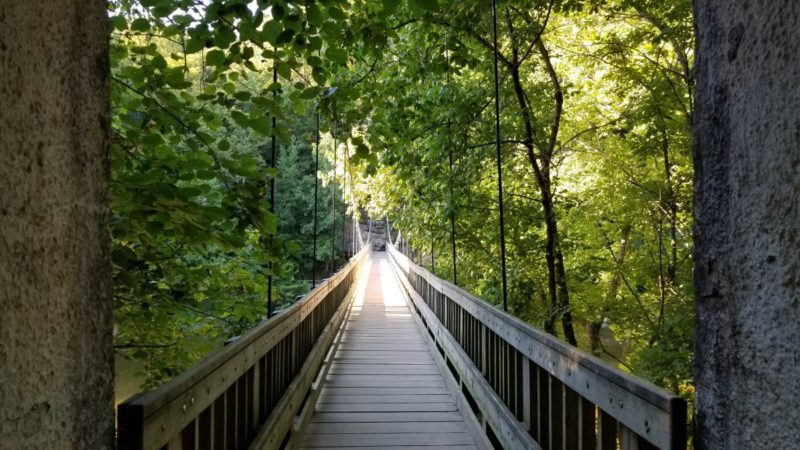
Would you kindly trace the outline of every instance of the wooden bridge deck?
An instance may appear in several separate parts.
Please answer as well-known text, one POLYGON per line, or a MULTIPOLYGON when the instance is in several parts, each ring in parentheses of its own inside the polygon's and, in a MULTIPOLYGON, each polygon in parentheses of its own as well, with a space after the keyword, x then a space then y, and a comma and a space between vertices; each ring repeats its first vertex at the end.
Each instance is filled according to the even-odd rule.
POLYGON ((366 289, 355 298, 348 320, 344 324, 344 333, 314 412, 302 441, 302 449, 353 448, 424 448, 428 450, 438 448, 476 449, 476 444, 433 357, 425 336, 416 323, 409 308, 403 298, 384 253, 374 253, 366 289))

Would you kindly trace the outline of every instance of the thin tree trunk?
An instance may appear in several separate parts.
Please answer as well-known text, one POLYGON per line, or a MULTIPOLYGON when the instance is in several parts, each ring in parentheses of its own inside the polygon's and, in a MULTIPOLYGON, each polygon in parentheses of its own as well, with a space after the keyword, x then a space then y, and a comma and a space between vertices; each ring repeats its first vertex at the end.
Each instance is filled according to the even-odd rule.
POLYGON ((558 225, 554 209, 550 173, 550 166, 557 141, 563 105, 563 95, 558 77, 551 62, 546 48, 539 36, 535 45, 543 61, 554 90, 554 116, 550 132, 537 157, 532 115, 520 74, 519 47, 514 37, 514 28, 507 12, 507 23, 509 32, 512 37, 511 44, 512 56, 510 60, 506 59, 514 90, 524 127, 524 136, 523 143, 540 191, 546 230, 546 245, 545 254, 548 273, 548 287, 550 302, 550 309, 544 330, 556 336, 555 321, 560 318, 565 338, 571 345, 577 345, 572 320, 566 274, 559 239, 558 225))
POLYGON ((600 337, 600 332, 605 315, 610 305, 614 303, 618 294, 620 284, 622 280, 622 269, 626 255, 631 227, 625 224, 620 231, 620 246, 617 255, 613 255, 613 250, 609 241, 609 249, 612 253, 615 264, 615 269, 614 274, 609 282, 609 288, 604 302, 603 313, 599 320, 590 322, 587 327, 591 352, 596 355, 602 354, 602 347, 600 337))

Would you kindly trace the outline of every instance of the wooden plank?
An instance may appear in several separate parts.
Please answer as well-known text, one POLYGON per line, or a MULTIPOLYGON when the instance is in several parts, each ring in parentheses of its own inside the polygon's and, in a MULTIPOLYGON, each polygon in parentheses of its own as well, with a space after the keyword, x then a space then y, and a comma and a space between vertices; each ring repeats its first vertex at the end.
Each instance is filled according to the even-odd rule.
POLYGON ((320 413, 313 415, 310 422, 324 422, 347 423, 351 422, 366 423, 393 422, 417 422, 421 421, 428 422, 463 422, 463 419, 459 413, 451 412, 383 412, 379 413, 320 413))
POLYGON ((330 369, 329 373, 334 374, 372 375, 387 375, 391 374, 404 375, 432 375, 440 373, 437 366, 430 364, 421 364, 396 366, 376 364, 372 365, 368 364, 346 364, 334 363, 330 369))
MULTIPOLYGON (((405 450, 409 449, 432 450, 452 450, 456 449, 461 450, 477 450, 477 446, 472 445, 446 446, 432 445, 431 446, 425 445, 420 446, 390 446, 380 447, 381 450, 405 450)), ((341 447, 301 447, 301 449, 308 449, 312 448, 315 450, 341 450, 341 447)), ((351 450, 375 450, 376 447, 372 446, 366 447, 360 446, 358 447, 346 447, 351 450)))
POLYGON ((323 391, 317 403, 332 403, 336 404, 347 403, 357 403, 361 404, 370 403, 450 403, 453 401, 452 396, 447 394, 431 395, 415 395, 411 394, 397 395, 333 395, 323 391))
POLYGON ((456 446, 473 444, 472 437, 467 433, 441 433, 388 433, 380 435, 372 434, 311 434, 301 443, 305 447, 345 447, 349 448, 361 446, 426 446, 437 445, 456 446))
POLYGON ((445 388, 444 381, 440 379, 436 380, 424 380, 420 381, 412 380, 390 380, 377 378, 373 379, 354 380, 349 378, 333 379, 329 378, 326 382, 326 386, 331 387, 353 387, 358 388, 369 387, 380 388, 403 387, 416 387, 445 388))
POLYGON ((350 342, 341 344, 341 351, 347 353, 351 351, 368 351, 395 352, 420 352, 429 350, 424 343, 355 343, 350 342))
POLYGON ((326 385, 324 390, 328 393, 334 395, 434 395, 449 394, 449 391, 443 387, 421 387, 417 386, 411 387, 395 387, 381 388, 359 387, 339 387, 326 385))
POLYGON ((364 412, 450 412, 459 411, 452 399, 450 403, 443 403, 439 402, 435 403, 416 402, 390 403, 318 403, 316 410, 319 412, 353 412, 357 413, 364 412))
POLYGON ((350 350, 340 352, 336 357, 339 358, 349 358, 353 359, 360 358, 368 358, 387 359, 395 357, 410 360, 430 361, 431 357, 427 352, 428 351, 427 346, 425 349, 421 349, 410 351, 392 351, 391 355, 384 351, 372 350, 362 350, 348 349, 350 350))
POLYGON ((338 433, 342 434, 351 433, 373 434, 396 433, 427 433, 468 432, 463 422, 384 422, 380 423, 310 423, 306 432, 313 433, 338 433))
POLYGON ((378 381, 390 383, 410 382, 416 385, 423 385, 428 382, 441 382, 442 378, 440 374, 409 374, 405 375, 401 374, 387 374, 367 375, 345 374, 330 374, 327 381, 334 384, 341 381, 360 382, 365 382, 378 381))

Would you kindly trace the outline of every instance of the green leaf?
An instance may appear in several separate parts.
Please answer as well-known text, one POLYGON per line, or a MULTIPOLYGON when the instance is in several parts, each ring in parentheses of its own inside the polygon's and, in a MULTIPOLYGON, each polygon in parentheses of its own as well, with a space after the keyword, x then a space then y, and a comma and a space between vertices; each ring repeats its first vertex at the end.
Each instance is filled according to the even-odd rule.
POLYGON ((318 26, 322 25, 325 19, 321 10, 316 4, 313 4, 308 6, 306 11, 308 20, 311 24, 318 26))
POLYGON ((280 33, 277 37, 276 39, 276 43, 277 45, 281 45, 292 41, 293 35, 294 37, 295 31, 292 29, 286 29, 280 33))
POLYGON ((132 31, 145 32, 150 30, 150 23, 147 19, 141 18, 137 18, 131 23, 130 27, 132 31))
POLYGON ((269 136, 272 131, 271 120, 263 114, 259 112, 260 113, 253 114, 249 122, 249 126, 255 131, 259 134, 265 136, 269 136))
POLYGON ((228 48, 232 43, 236 41, 236 36, 232 29, 226 26, 223 26, 218 29, 214 35, 214 44, 218 47, 224 49, 228 48))
POLYGON ((150 63, 152 67, 160 71, 162 71, 167 68, 167 63, 163 56, 159 55, 158 55, 151 59, 150 63))
POLYGON ((319 88, 317 87, 310 87, 306 89, 300 94, 299 98, 307 100, 312 99, 317 97, 319 92, 319 88))
POLYGON ((347 52, 341 49, 333 48, 328 48, 326 51, 325 56, 332 61, 342 65, 346 64, 348 55, 347 52))
POLYGON ((392 14, 398 7, 400 4, 401 0, 382 0, 382 4, 384 13, 388 14, 392 14))
POLYGON ((340 21, 341 22, 345 20, 346 16, 344 12, 339 8, 335 6, 330 6, 327 10, 329 16, 336 21, 340 21))
POLYGON ((169 70, 165 72, 165 80, 167 84, 171 87, 178 89, 186 88, 191 86, 191 83, 186 81, 184 77, 184 67, 176 67, 169 70))
POLYGON ((277 45, 277 39, 279 35, 283 30, 283 26, 281 22, 274 20, 270 20, 264 24, 261 32, 260 33, 260 37, 274 46, 277 45))
POLYGON ((116 15, 118 16, 114 16, 110 17, 110 21, 115 30, 122 31, 123 31, 127 29, 127 21, 125 17, 120 15, 116 15))
POLYGON ((190 54, 197 53, 205 47, 205 40, 197 38, 191 38, 186 41, 185 46, 185 53, 190 54))
POLYGON ((224 52, 218 49, 216 49, 208 52, 205 57, 206 63, 207 65, 220 66, 224 64, 225 60, 225 56, 224 52))
POLYGON ((434 12, 439 11, 440 7, 437 0, 412 0, 415 6, 427 11, 434 12))
POLYGON ((248 116, 240 111, 234 110, 231 112, 231 116, 236 123, 240 126, 245 128, 250 126, 250 124, 248 116))
POLYGON ((324 70, 320 67, 313 67, 312 72, 312 77, 319 85, 323 85, 327 82, 327 78, 324 70))
POLYGON ((285 15, 285 10, 282 6, 278 4, 274 4, 271 8, 271 14, 274 19, 279 20, 283 19, 285 15))
POLYGON ((283 62, 277 64, 276 69, 278 74, 282 77, 288 80, 292 79, 291 78, 291 68, 287 63, 283 62))

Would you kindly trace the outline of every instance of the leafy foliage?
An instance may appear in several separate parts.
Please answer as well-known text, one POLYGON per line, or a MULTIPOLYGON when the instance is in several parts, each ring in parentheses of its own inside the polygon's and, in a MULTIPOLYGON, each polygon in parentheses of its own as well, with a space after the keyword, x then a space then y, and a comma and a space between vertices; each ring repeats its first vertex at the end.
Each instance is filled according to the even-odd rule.
MULTIPOLYGON (((283 305, 305 291, 312 258, 315 112, 323 116, 320 205, 337 202, 336 230, 344 224, 345 205, 363 205, 374 218, 386 215, 411 243, 416 258, 445 278, 453 277, 450 243, 451 219, 456 225, 458 284, 497 304, 501 296, 495 155, 492 22, 489 2, 443 2, 434 0, 266 1, 115 0, 111 3, 114 122, 113 165, 113 233, 119 343, 147 362, 151 386, 168 377, 224 339, 245 330, 264 317, 265 275, 279 277, 277 292, 283 305), (279 142, 279 172, 269 169, 269 142, 274 134, 279 142), (273 214, 266 201, 269 181, 277 178, 278 194, 273 214), (347 187, 341 175, 351 167, 356 181, 347 187), (337 196, 333 192, 332 169, 339 173, 337 196)), ((690 155, 694 86, 691 3, 687 0, 517 0, 498 2, 501 127, 511 312, 522 318, 676 392, 689 395, 693 320, 691 269, 692 168, 690 155)), ((333 260, 344 251, 330 232, 335 217, 320 207, 318 260, 333 260)))

